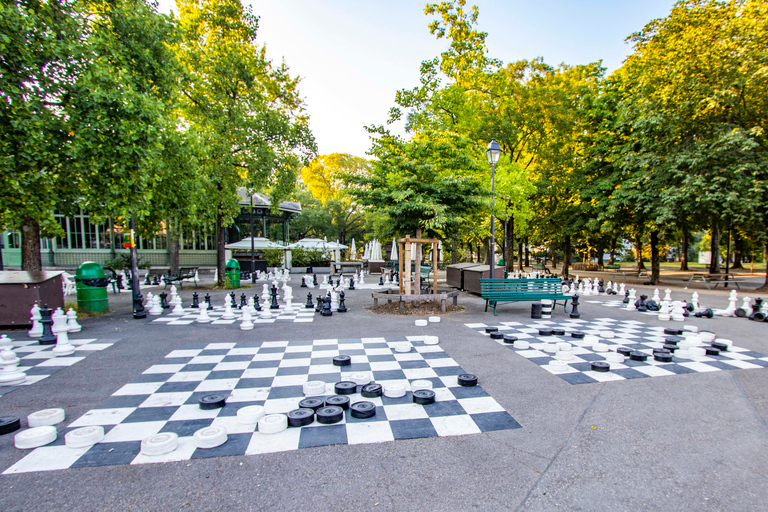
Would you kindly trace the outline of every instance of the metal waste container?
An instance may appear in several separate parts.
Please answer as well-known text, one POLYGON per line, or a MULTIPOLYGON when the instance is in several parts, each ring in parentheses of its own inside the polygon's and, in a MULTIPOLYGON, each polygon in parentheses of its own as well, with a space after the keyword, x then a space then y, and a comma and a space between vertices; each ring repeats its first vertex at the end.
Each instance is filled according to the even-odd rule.
POLYGON ((228 278, 231 283, 234 287, 240 287, 240 266, 238 261, 232 258, 227 261, 225 267, 225 277, 228 278))
POLYGON ((464 290, 464 280, 463 269, 473 267, 478 265, 477 263, 473 263, 461 263, 449 265, 446 268, 446 282, 448 286, 464 290))
POLYGON ((102 267, 98 264, 94 262, 85 262, 77 268, 75 275, 76 290, 78 307, 79 312, 92 314, 104 313, 108 312, 109 308, 107 294, 107 288, 109 281, 102 267))
MULTIPOLYGON (((463 282, 464 290, 470 293, 481 294, 480 278, 491 278, 490 266, 486 265, 474 265, 476 266, 465 268, 463 270, 463 282)), ((505 267, 495 267, 494 272, 496 279, 503 279, 504 277, 505 267)))

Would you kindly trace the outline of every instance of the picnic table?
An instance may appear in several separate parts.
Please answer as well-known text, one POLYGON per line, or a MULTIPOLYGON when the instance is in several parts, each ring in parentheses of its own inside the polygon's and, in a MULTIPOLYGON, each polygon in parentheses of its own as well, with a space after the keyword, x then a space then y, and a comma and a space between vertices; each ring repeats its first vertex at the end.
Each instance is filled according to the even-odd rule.
POLYGON ((641 278, 645 278, 650 281, 652 277, 650 273, 647 269, 635 269, 631 270, 626 270, 622 271, 620 270, 616 271, 616 276, 620 275, 625 278, 631 278, 638 282, 641 278))
POLYGON ((702 282, 706 285, 707 289, 711 289, 708 284, 713 283, 715 288, 721 283, 727 284, 732 282, 736 285, 737 289, 740 289, 737 278, 731 273, 720 273, 716 274, 708 273, 694 273, 687 282, 685 288, 692 282, 700 280, 702 282))

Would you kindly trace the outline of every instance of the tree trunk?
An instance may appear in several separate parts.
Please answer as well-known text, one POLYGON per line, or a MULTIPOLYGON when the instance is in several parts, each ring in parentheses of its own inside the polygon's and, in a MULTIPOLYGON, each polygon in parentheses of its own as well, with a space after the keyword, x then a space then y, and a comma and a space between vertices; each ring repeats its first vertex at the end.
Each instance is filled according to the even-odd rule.
POLYGON ((38 271, 42 270, 42 265, 40 241, 40 229, 38 221, 29 216, 26 216, 21 227, 21 270, 26 271, 38 271))
POLYGON ((525 255, 524 253, 525 259, 525 267, 530 267, 529 250, 529 242, 528 237, 525 237, 524 242, 524 247, 525 255))
POLYGON ((660 266, 659 243, 658 236, 659 232, 656 230, 651 232, 650 236, 651 256, 651 268, 652 266, 651 280, 653 284, 657 284, 659 282, 660 270, 660 266))
POLYGON ((479 242, 477 245, 477 258, 476 260, 478 264, 481 263, 482 259, 481 258, 481 254, 482 242, 479 242))
POLYGON ((610 250, 609 261, 610 265, 614 265, 615 263, 615 257, 617 241, 618 237, 617 236, 613 236, 611 240, 611 246, 610 250))
POLYGON ((731 267, 733 269, 743 269, 742 263, 744 244, 744 240, 739 234, 737 229, 732 229, 733 247, 733 263, 731 267))
POLYGON ((518 245, 518 260, 519 264, 518 267, 520 271, 524 271, 524 261, 523 248, 523 244, 521 241, 518 245))
POLYGON ((506 231, 505 235, 506 239, 506 253, 504 254, 505 264, 507 272, 514 272, 514 246, 515 248, 514 239, 514 217, 510 216, 506 226, 506 231))
MULTIPOLYGON (((768 244, 768 240, 764 242, 763 253, 763 262, 768 263, 768 244)), ((764 284, 756 290, 764 291, 768 290, 768 264, 766 266, 766 276, 764 284)))
POLYGON ((180 260, 179 256, 180 248, 180 226, 178 223, 171 221, 168 226, 168 240, 169 262, 170 272, 174 273, 178 272, 180 265, 180 260))
POLYGON ((455 264, 458 262, 457 245, 457 235, 454 233, 451 239, 451 264, 455 264))
POLYGON ((681 248, 681 262, 680 271, 688 271, 688 255, 689 247, 688 230, 684 225, 681 230, 682 231, 681 248))
POLYGON ((635 234, 635 248, 637 264, 637 269, 640 270, 645 269, 642 256, 643 249, 642 238, 642 233, 635 234))
POLYGON ((469 247, 469 262, 474 262, 474 252, 473 245, 470 241, 468 245, 469 247))
POLYGON ((222 217, 220 213, 217 213, 216 218, 216 225, 215 227, 217 235, 217 267, 218 275, 217 286, 222 287, 224 286, 225 270, 225 246, 226 242, 225 233, 222 223, 222 217))
POLYGON ((572 257, 571 243, 571 239, 570 235, 566 235, 564 242, 564 252, 563 271, 562 273, 563 277, 568 278, 569 276, 569 270, 570 264, 572 257))
POLYGON ((491 260, 493 251, 491 247, 490 246, 490 237, 489 237, 484 240, 484 244, 486 251, 486 258, 484 264, 486 265, 490 265, 491 260))
POLYGON ((556 251, 554 247, 554 244, 550 244, 551 250, 550 248, 551 252, 552 266, 553 270, 557 268, 556 253, 556 251))
POLYGON ((711 260, 709 268, 709 273, 720 273, 720 219, 713 219, 711 227, 711 260))
POLYGON ((604 249, 602 246, 597 249, 596 260, 597 265, 602 265, 604 260, 604 249))

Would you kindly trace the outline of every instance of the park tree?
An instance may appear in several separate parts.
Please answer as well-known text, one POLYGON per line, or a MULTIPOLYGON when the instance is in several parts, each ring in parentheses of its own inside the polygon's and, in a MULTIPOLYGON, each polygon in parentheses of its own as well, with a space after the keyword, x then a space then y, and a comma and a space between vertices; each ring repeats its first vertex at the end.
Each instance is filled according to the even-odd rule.
POLYGON ((207 202, 205 215, 211 219, 217 234, 217 262, 219 285, 223 285, 225 258, 225 228, 239 211, 237 191, 239 187, 270 194, 274 206, 293 192, 299 169, 308 162, 316 151, 298 88, 298 78, 292 78, 285 64, 275 65, 266 57, 265 48, 256 44, 258 18, 238 0, 177 0, 183 39, 176 49, 189 81, 183 86, 182 118, 189 131, 205 150, 199 161, 198 176, 207 202))

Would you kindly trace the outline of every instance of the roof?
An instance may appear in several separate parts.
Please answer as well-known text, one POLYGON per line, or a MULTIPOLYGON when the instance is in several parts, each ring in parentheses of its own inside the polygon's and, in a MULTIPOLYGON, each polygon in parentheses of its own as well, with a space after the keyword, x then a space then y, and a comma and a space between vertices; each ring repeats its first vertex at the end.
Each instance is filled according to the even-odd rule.
MULTIPOLYGON (((271 199, 267 195, 257 192, 252 195, 254 207, 270 208, 272 205, 271 199)), ((302 210, 300 203, 293 201, 284 201, 278 204, 278 210, 282 211, 301 212, 302 210)), ((238 188, 237 193, 240 199, 239 204, 244 206, 248 206, 251 204, 250 199, 245 188, 238 188)))

